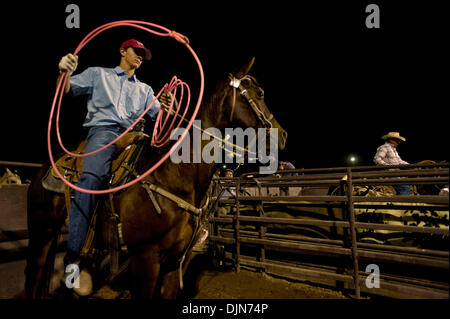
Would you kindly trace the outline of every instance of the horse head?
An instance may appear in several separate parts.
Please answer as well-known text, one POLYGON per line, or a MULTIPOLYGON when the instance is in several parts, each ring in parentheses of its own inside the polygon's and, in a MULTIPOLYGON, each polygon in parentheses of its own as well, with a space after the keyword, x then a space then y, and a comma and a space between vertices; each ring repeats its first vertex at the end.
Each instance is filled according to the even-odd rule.
POLYGON ((224 111, 231 125, 235 127, 248 127, 255 128, 264 127, 267 129, 277 129, 278 135, 278 148, 282 151, 285 147, 288 133, 282 128, 269 109, 264 99, 264 91, 261 87, 256 79, 249 74, 256 58, 252 58, 250 62, 242 67, 239 71, 234 74, 229 74, 228 81, 228 86, 232 93, 227 95, 228 99, 224 104, 227 106, 224 111))

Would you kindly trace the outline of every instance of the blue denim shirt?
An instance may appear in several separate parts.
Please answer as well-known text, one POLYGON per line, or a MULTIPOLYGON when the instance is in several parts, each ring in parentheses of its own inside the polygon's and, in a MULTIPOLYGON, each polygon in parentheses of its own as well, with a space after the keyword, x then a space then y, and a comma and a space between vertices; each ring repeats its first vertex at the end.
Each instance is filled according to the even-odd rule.
MULTIPOLYGON (((128 78, 127 74, 121 67, 117 66, 116 68, 91 67, 79 74, 70 77, 70 81, 71 89, 74 95, 88 94, 87 108, 88 112, 83 126, 87 127, 109 125, 119 125, 127 129, 136 120, 151 103, 155 98, 153 90, 149 85, 141 82, 133 75, 128 78)), ((154 122, 160 108, 160 104, 157 99, 148 113, 154 122)))

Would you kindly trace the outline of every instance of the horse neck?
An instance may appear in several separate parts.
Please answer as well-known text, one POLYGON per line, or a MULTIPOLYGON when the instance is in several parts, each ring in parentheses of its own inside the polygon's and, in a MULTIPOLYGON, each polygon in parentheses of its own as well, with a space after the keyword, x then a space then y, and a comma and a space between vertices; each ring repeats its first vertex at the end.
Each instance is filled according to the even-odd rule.
POLYGON ((215 91, 204 99, 197 118, 201 120, 202 125, 202 129, 212 128, 218 128, 222 133, 229 123, 227 116, 229 116, 229 111, 226 110, 227 102, 227 98, 230 92, 230 87, 226 86, 223 82, 219 82, 216 87, 215 91))
MULTIPOLYGON (((212 163, 206 163, 201 160, 200 163, 173 163, 169 157, 152 175, 153 182, 157 184, 164 184, 169 185, 168 190, 179 194, 182 193, 189 194, 194 193, 196 205, 200 205, 200 201, 202 200, 206 193, 210 184, 211 179, 219 164, 214 162, 212 163), (179 179, 184 180, 181 184, 179 179)), ((201 126, 202 130, 213 127, 223 131, 226 126, 225 118, 222 114, 221 110, 223 106, 224 94, 217 94, 205 98, 201 106, 197 117, 201 122, 201 126)), ((193 144, 193 128, 190 131, 190 154, 194 153, 193 144)), ((200 139, 202 149, 209 141, 200 139)), ((150 147, 148 155, 151 158, 153 150, 150 147)))
MULTIPOLYGON (((211 179, 219 164, 214 162, 212 163, 206 163, 201 160, 200 163, 181 163, 175 164, 169 158, 152 175, 152 178, 156 184, 163 184, 170 185, 167 189, 179 194, 181 193, 190 194, 194 193, 195 204, 199 206, 206 193, 210 184, 211 179), (179 182, 181 178, 183 182, 179 182)), ((197 119, 201 120, 201 126, 203 130, 213 127, 218 129, 223 133, 228 123, 227 118, 228 114, 225 110, 227 97, 230 92, 225 84, 219 83, 212 94, 204 98, 198 114, 197 119)), ((211 141, 201 140, 201 149, 211 141)), ((191 154, 193 154, 193 142, 191 138, 190 145, 191 154)), ((150 148, 148 156, 152 156, 152 151, 150 148)), ((194 131, 190 129, 190 134, 194 131)))
MULTIPOLYGON (((224 131, 228 124, 227 116, 228 112, 226 110, 225 112, 227 97, 230 91, 224 83, 220 82, 217 86, 215 91, 204 99, 197 117, 201 122, 201 127, 203 131, 209 128, 215 128, 221 131, 223 136, 224 131)), ((220 164, 215 162, 211 163, 206 163, 201 160, 201 163, 192 163, 192 170, 195 174, 196 191, 198 200, 201 200, 207 191, 214 173, 219 165, 220 164)), ((203 147, 211 141, 201 139, 201 151, 203 151, 203 147)), ((191 155, 193 151, 193 143, 190 144, 191 155)))

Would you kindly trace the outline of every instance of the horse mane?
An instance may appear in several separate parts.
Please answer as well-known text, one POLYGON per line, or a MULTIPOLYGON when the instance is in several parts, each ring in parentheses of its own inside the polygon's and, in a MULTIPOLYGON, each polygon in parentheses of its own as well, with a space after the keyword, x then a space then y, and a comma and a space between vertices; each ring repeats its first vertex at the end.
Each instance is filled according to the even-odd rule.
POLYGON ((201 109, 197 117, 203 116, 207 118, 213 118, 217 116, 218 111, 217 106, 221 104, 224 94, 224 89, 226 88, 224 78, 226 77, 220 78, 222 79, 217 79, 210 83, 215 83, 215 85, 212 85, 205 89, 205 92, 202 105, 201 104, 201 109))
MULTIPOLYGON (((224 65, 224 61, 218 65, 222 65, 218 68, 211 68, 207 70, 205 77, 208 83, 213 85, 205 85, 205 89, 202 107, 205 116, 209 118, 213 118, 217 116, 217 106, 221 104, 225 90, 228 86, 230 73, 238 77, 242 77, 242 71, 241 67, 225 67, 229 71, 224 71, 224 65)), ((253 81, 255 85, 259 86, 258 81, 252 76, 248 77, 253 81)), ((244 72, 246 76, 254 61, 252 60, 246 71, 244 72)))

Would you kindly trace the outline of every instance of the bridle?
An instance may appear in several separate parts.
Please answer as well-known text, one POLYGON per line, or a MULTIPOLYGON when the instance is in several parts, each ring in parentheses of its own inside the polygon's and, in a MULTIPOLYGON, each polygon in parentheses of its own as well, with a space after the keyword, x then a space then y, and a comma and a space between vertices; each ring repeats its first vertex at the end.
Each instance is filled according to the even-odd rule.
MULTIPOLYGON (((239 79, 230 74, 229 75, 230 80, 229 84, 233 89, 233 97, 232 110, 230 116, 230 122, 232 121, 234 113, 236 102, 236 92, 238 88, 241 94, 246 100, 252 109, 255 113, 262 124, 266 129, 266 134, 269 135, 270 133, 270 129, 274 127, 271 121, 274 117, 271 113, 268 117, 262 112, 254 100, 250 96, 247 90, 243 87, 241 83, 246 80, 251 82, 256 81, 251 76, 247 75, 239 79)), ((221 142, 221 148, 227 152, 231 153, 236 157, 236 153, 233 151, 228 149, 225 145, 231 145, 234 149, 234 147, 242 149, 245 152, 251 154, 256 155, 256 153, 251 151, 246 148, 243 148, 231 142, 227 141, 227 138, 224 139, 221 137, 216 136, 210 132, 206 131, 194 124, 193 125, 194 128, 199 130, 203 133, 210 136, 215 139, 221 142)), ((168 112, 175 113, 174 110, 170 110, 164 105, 161 106, 168 112)), ((249 144, 252 145, 256 142, 256 135, 249 144)), ((179 113, 174 115, 180 117, 179 113)), ((258 87, 263 93, 263 90, 258 86, 258 87)), ((227 95, 225 93, 223 100, 227 95)))
POLYGON ((252 76, 246 75, 239 79, 230 74, 229 77, 230 81, 229 85, 233 88, 233 99, 232 108, 230 116, 230 122, 232 121, 234 113, 236 102, 236 90, 239 89, 241 94, 247 101, 251 108, 255 113, 258 118, 262 124, 267 130, 273 127, 271 120, 275 117, 271 114, 267 117, 260 109, 254 100, 250 96, 247 90, 242 85, 242 81, 248 81, 252 82, 252 76))

